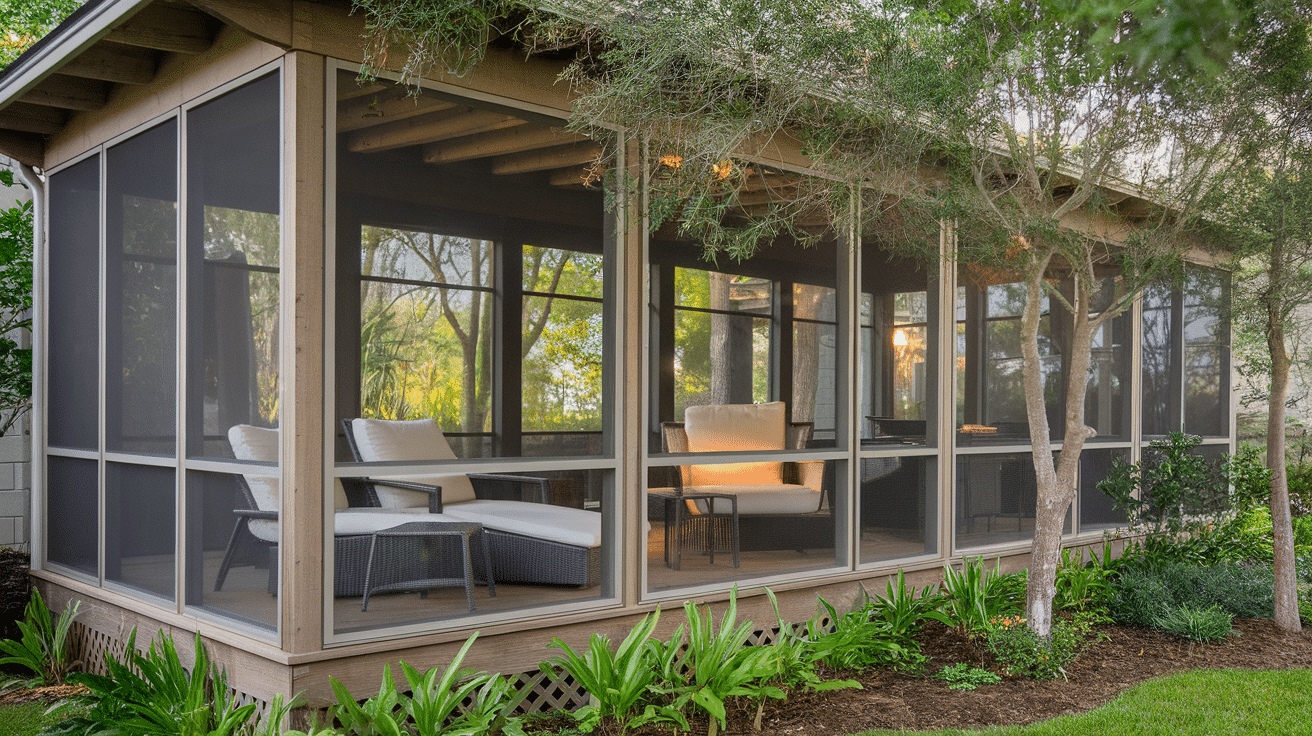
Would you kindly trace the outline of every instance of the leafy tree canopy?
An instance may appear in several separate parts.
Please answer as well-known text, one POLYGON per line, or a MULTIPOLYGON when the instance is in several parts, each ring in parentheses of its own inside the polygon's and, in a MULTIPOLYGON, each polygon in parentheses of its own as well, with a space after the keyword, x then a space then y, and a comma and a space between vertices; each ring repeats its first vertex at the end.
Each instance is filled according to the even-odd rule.
POLYGON ((4 69, 24 51, 56 26, 61 21, 80 6, 79 0, 0 0, 0 70, 4 69))

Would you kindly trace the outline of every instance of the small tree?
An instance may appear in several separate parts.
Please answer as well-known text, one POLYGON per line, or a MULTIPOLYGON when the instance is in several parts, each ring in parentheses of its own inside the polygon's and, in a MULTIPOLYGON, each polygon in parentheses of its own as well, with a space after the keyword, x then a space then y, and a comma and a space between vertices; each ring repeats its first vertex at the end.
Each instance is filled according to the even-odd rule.
MULTIPOLYGON (((32 254, 33 236, 32 207, 30 202, 22 202, 6 210, 0 210, 0 436, 7 434, 30 407, 32 384, 32 354, 30 348, 23 347, 26 331, 31 328, 32 286, 32 254)), ((14 186, 13 172, 3 169, 0 173, 0 185, 14 186)))

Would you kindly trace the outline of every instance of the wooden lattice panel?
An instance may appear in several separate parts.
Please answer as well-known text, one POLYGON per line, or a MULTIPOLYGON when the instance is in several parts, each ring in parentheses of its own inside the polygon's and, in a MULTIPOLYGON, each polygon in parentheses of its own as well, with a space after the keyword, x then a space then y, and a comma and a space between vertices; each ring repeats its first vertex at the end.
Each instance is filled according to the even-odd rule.
POLYGON ((525 713, 545 713, 564 710, 572 710, 587 704, 588 696, 573 678, 566 674, 557 679, 541 671, 533 671, 515 676, 514 680, 518 690, 526 695, 518 710, 525 713))

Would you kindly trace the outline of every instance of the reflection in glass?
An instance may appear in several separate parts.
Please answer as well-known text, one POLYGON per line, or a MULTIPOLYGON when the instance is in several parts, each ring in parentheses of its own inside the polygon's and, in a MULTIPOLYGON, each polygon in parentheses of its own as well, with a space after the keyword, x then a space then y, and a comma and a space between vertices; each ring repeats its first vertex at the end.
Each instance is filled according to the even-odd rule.
POLYGON ((674 347, 675 415, 680 417, 687 406, 761 403, 768 400, 770 373, 771 315, 774 309, 774 286, 768 281, 717 272, 680 268, 676 272, 675 343, 674 347))
POLYGON ((1228 277, 1224 272, 1201 268, 1192 268, 1186 271, 1183 308, 1184 368, 1184 427, 1186 432, 1206 436, 1227 436, 1229 429, 1229 394, 1226 378, 1229 368, 1229 321, 1227 317, 1229 308, 1228 277))
POLYGON ((936 420, 936 281, 915 261, 892 257, 874 238, 863 239, 861 292, 859 301, 860 401, 862 446, 897 444, 934 445, 936 420))
POLYGON ((106 580, 115 582, 172 600, 174 596, 176 569, 175 565, 176 493, 175 469, 169 468, 108 463, 106 480, 106 580))
POLYGON ((805 284, 793 284, 793 386, 792 421, 810 421, 814 423, 812 438, 832 443, 835 437, 836 423, 836 335, 835 289, 805 284))
POLYGON ((1143 435, 1148 436, 1164 435, 1180 428, 1179 400, 1180 390, 1178 360, 1173 360, 1173 331, 1179 327, 1174 314, 1172 292, 1169 284, 1156 283, 1145 288, 1142 298, 1143 310, 1141 348, 1141 359, 1143 435))
MULTIPOLYGON (((520 351, 523 356, 523 428, 537 440, 534 454, 566 455, 599 453, 566 451, 565 444, 599 441, 602 427, 603 311, 602 297, 603 267, 601 256, 558 249, 523 246, 523 327, 520 351), (561 444, 560 452, 545 452, 545 443, 554 442, 561 444), (564 434, 589 431, 595 435, 564 434)), ((531 440, 526 436, 526 454, 531 440)))
POLYGON ((861 468, 859 497, 861 526, 860 549, 862 563, 937 553, 938 549, 937 495, 937 459, 931 456, 913 457, 894 457, 867 458, 860 461, 861 468))
POLYGON ((187 219, 188 287, 188 452, 190 456, 229 457, 226 433, 234 424, 277 425, 279 413, 279 316, 281 95, 280 76, 273 74, 247 84, 195 108, 187 113, 188 203, 187 219))

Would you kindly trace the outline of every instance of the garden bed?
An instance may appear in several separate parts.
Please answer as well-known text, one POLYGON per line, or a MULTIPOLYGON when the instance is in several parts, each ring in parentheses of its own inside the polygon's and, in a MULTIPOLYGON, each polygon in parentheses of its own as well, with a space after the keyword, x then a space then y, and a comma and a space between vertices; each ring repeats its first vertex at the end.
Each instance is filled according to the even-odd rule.
MULTIPOLYGON (((1312 629, 1291 635, 1279 631, 1270 619, 1239 620, 1233 624, 1239 633, 1213 644, 1195 644, 1153 629, 1109 625, 1101 628, 1110 637, 1091 646, 1068 668, 1069 680, 1040 681, 1008 676, 999 684, 982 686, 973 691, 951 691, 943 681, 883 670, 846 674, 863 684, 863 689, 814 693, 794 692, 781 704, 767 703, 761 732, 751 730, 756 707, 743 703, 731 709, 725 734, 762 734, 766 736, 813 736, 857 733, 876 728, 905 729, 978 728, 994 725, 1025 724, 1097 708, 1140 681, 1184 670, 1226 668, 1279 669, 1312 667, 1312 629)), ((925 623, 920 638, 923 653, 930 658, 925 672, 932 674, 947 665, 962 662, 981 664, 981 657, 965 639, 937 623, 925 623)), ((670 728, 650 728, 629 732, 643 736, 670 735, 670 728)), ((694 719, 690 733, 706 734, 705 719, 694 719)))

